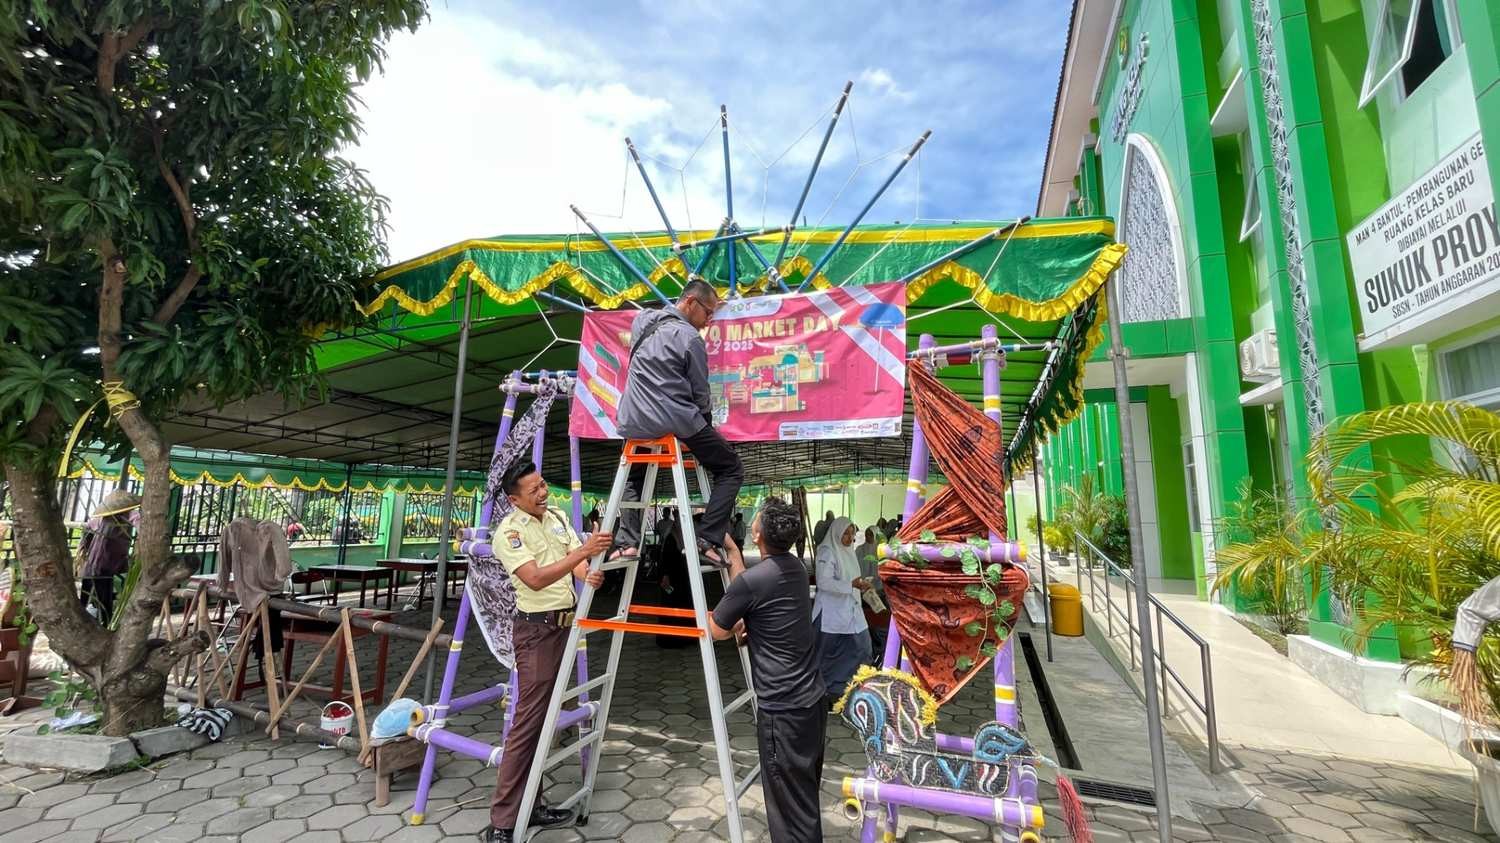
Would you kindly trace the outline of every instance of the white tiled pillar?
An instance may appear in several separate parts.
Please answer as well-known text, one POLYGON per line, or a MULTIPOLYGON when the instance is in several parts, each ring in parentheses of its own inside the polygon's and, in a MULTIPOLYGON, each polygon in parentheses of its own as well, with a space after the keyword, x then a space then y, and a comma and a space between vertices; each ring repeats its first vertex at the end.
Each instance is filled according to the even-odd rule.
POLYGON ((1133 435, 1134 467, 1137 484, 1141 522, 1141 536, 1144 558, 1142 567, 1146 572, 1154 589, 1161 579, 1163 570, 1154 468, 1152 457, 1148 412, 1146 404, 1132 402, 1130 406, 1133 435))
MULTIPOLYGON (((1194 455, 1194 480, 1205 564, 1205 577, 1211 583, 1217 575, 1216 548, 1213 524, 1216 516, 1209 484, 1207 439, 1205 429, 1201 387, 1197 370, 1198 357, 1195 353, 1185 354, 1185 396, 1188 410, 1190 439, 1194 455)), ((1211 591, 1211 601, 1220 602, 1220 595, 1211 591)))

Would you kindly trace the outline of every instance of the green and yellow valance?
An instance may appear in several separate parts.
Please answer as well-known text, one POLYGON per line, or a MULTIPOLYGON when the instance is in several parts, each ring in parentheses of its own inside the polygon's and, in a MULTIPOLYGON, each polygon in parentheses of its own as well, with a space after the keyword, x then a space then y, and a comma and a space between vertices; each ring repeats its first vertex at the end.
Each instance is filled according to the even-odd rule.
MULTIPOLYGON (((347 488, 355 492, 399 492, 407 494, 434 494, 443 492, 445 479, 442 471, 396 470, 386 467, 357 467, 351 474, 344 465, 221 452, 193 451, 190 455, 173 451, 170 470, 172 482, 182 486, 206 484, 224 488, 236 486, 251 489, 269 488, 310 492, 343 493, 347 488)), ((98 452, 81 452, 74 455, 66 475, 69 479, 94 478, 114 481, 119 479, 121 464, 98 452)), ((484 477, 477 472, 460 472, 455 485, 455 494, 469 496, 483 489, 484 477)), ((134 459, 127 468, 131 477, 143 480, 142 464, 134 459)))
MULTIPOLYGON (((966 315, 987 314, 1005 326, 1000 336, 1061 337, 1064 346, 1047 389, 1023 409, 1033 417, 1025 436, 1012 447, 1013 468, 1025 461, 1033 436, 1046 436, 1080 410, 1083 366, 1102 338, 1103 284, 1122 261, 1126 247, 1114 242, 1114 222, 1107 218, 1033 219, 955 257, 953 252, 1009 223, 996 221, 858 226, 808 286, 863 285, 908 278, 907 302, 912 316, 943 309, 907 331, 913 347, 920 332, 959 336, 976 327, 966 315)), ((404 312, 426 318, 462 299, 464 281, 498 307, 486 306, 485 318, 536 311, 530 300, 540 291, 577 299, 604 310, 653 296, 637 272, 670 297, 680 290, 688 271, 664 232, 606 234, 634 271, 591 234, 506 236, 465 241, 389 268, 375 276, 360 307, 367 316, 404 312)), ((794 230, 779 271, 795 289, 833 247, 843 229, 830 227, 794 230)), ((767 272, 745 243, 737 244, 735 289, 751 296, 772 287, 767 272)), ((718 248, 704 266, 702 275, 723 290, 730 286, 727 248, 718 248)), ((762 254, 773 259, 785 235, 777 231, 750 238, 762 254)), ((682 243, 714 237, 715 231, 678 232, 682 243)), ((329 363, 340 359, 337 347, 324 351, 329 363)), ((1012 413, 1022 410, 1013 396, 1004 398, 1012 413)), ((702 249, 687 253, 694 263, 702 249)), ((1005 376, 1014 388, 1016 372, 1005 376)))

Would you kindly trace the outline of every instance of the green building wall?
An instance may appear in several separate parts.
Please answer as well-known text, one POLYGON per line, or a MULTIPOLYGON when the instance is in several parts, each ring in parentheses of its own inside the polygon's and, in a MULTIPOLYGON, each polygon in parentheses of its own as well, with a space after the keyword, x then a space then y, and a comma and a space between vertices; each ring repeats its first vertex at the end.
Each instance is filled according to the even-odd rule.
MULTIPOLYGON (((1214 548, 1242 536, 1214 536, 1214 526, 1247 479, 1257 490, 1290 490, 1294 506, 1306 508, 1309 492, 1302 461, 1318 428, 1308 412, 1308 388, 1321 395, 1323 421, 1404 402, 1442 398, 1436 347, 1500 329, 1500 315, 1433 343, 1359 351, 1361 320, 1354 298, 1345 235, 1476 131, 1500 149, 1500 2, 1454 0, 1463 42, 1425 83, 1403 99, 1384 94, 1362 109, 1358 104, 1376 0, 1126 0, 1120 17, 1121 41, 1135 51, 1143 35, 1150 43, 1129 133, 1157 155, 1165 172, 1163 195, 1176 207, 1189 312, 1179 325, 1127 324, 1124 331, 1130 361, 1186 355, 1189 387, 1146 384, 1145 395, 1164 576, 1194 580, 1199 596, 1206 598, 1214 548), (1280 346, 1281 409, 1240 405, 1240 395, 1257 385, 1240 381, 1237 345, 1255 331, 1274 326, 1280 346), (1277 171, 1277 144, 1271 135, 1255 10, 1263 4, 1286 125, 1284 172, 1277 171), (1213 138, 1209 120, 1238 68, 1243 70, 1247 131, 1213 138), (1190 522, 1184 449, 1197 431, 1203 436, 1196 458, 1207 481, 1197 530, 1190 522), (1298 281, 1305 295, 1313 361, 1305 384, 1293 303, 1298 281), (1248 181, 1260 200, 1260 228, 1243 241, 1239 229, 1248 181), (1295 210, 1283 220, 1283 203, 1295 210)), ((1108 390, 1088 393, 1088 409, 1047 443, 1048 506, 1056 509, 1070 486, 1092 472, 1109 492, 1118 489, 1118 427, 1108 390), (1098 473, 1100 461, 1117 468, 1112 478, 1098 473)), ((1122 216, 1122 178, 1131 141, 1118 142, 1110 132, 1134 56, 1118 62, 1113 50, 1105 58, 1092 133, 1079 162, 1074 209, 1122 216)), ((1353 464, 1387 468, 1427 460, 1432 449, 1417 439, 1354 455, 1353 464)), ((1349 636, 1324 594, 1316 596, 1310 632, 1321 641, 1345 648, 1349 636)), ((1365 654, 1378 659, 1400 658, 1395 634, 1379 631, 1365 654)), ((1232 592, 1223 598, 1235 610, 1254 611, 1254 601, 1232 592)), ((1500 196, 1500 168, 1491 167, 1490 178, 1500 196)))

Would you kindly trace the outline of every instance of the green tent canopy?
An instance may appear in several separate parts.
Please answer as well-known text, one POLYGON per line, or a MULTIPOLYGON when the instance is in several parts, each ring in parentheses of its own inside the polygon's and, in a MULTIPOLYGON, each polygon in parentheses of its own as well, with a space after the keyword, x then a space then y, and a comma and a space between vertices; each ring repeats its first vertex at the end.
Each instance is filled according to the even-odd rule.
MULTIPOLYGON (((656 307, 655 294, 597 238, 587 235, 506 236, 466 241, 388 268, 374 278, 361 305, 365 320, 327 333, 315 352, 329 388, 324 403, 293 407, 272 393, 226 407, 190 406, 168 423, 167 434, 180 445, 355 465, 357 476, 373 465, 426 477, 445 468, 462 324, 467 305, 470 326, 457 453, 459 470, 483 471, 489 463, 504 397, 495 387, 511 370, 574 370, 583 315, 576 308, 656 307)), ((1113 222, 1106 218, 1067 218, 1010 223, 995 221, 858 226, 808 286, 812 288, 879 283, 908 277, 908 344, 915 349, 920 333, 932 333, 939 346, 975 340, 984 324, 998 323, 1001 343, 1056 343, 1057 351, 1012 351, 1002 374, 1002 422, 1013 469, 1027 463, 1033 441, 1071 418, 1081 407, 1082 366, 1102 337, 1103 283, 1123 258, 1124 247, 1113 242, 1113 222), (952 253, 999 229, 995 238, 952 258, 952 253)), ((910 445, 910 424, 900 438, 740 444, 751 484, 884 470, 905 471, 910 445)), ((686 273, 667 233, 606 234, 627 260, 668 297, 679 291, 686 273)), ((808 228, 794 231, 780 271, 794 290, 837 240, 841 228, 808 228)), ((585 440, 579 451, 584 489, 607 492, 618 460, 618 443, 585 440)), ((560 400, 549 418, 542 473, 565 486, 568 475, 567 415, 560 400)), ((773 285, 749 245, 736 243, 736 294, 757 295, 773 285)), ((977 404, 982 395, 978 368, 953 365, 939 374, 951 387, 977 404)), ((717 248, 701 274, 728 293, 727 248, 717 248)), ((784 234, 778 232, 751 237, 763 255, 774 256, 784 234)), ((713 237, 715 231, 678 232, 683 242, 713 237)), ((687 251, 692 264, 705 249, 687 251)))

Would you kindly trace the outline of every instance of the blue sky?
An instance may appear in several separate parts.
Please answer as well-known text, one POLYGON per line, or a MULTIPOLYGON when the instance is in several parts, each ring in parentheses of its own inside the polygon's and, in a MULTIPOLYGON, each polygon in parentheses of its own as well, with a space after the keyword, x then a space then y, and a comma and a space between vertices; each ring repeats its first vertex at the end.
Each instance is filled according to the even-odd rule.
POLYGON ((933 138, 865 219, 869 222, 1003 218, 1031 212, 1034 206, 1066 31, 1067 2, 785 3, 732 4, 682 1, 552 4, 457 1, 436 5, 421 31, 393 40, 384 74, 364 87, 366 137, 352 154, 392 202, 391 258, 399 261, 465 238, 507 233, 572 232, 578 227, 567 207, 576 203, 605 230, 640 231, 661 227, 638 174, 627 167, 623 137, 634 138, 675 226, 715 227, 724 215, 723 157, 717 122, 719 103, 728 105, 736 217, 744 227, 785 224, 844 81, 855 82, 850 105, 827 152, 804 213, 809 223, 846 224, 925 129, 933 138))

